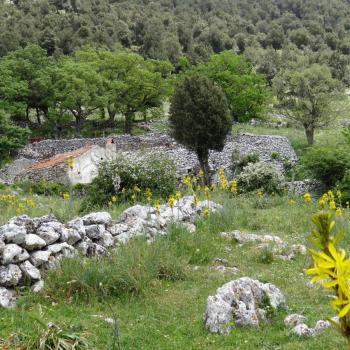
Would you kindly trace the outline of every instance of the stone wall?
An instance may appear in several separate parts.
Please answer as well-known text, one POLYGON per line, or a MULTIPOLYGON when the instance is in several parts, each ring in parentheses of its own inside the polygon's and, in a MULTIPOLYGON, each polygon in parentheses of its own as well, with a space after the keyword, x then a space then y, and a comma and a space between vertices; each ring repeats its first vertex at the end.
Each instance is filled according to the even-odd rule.
MULTIPOLYGON (((105 161, 106 157, 95 158, 85 153, 75 157, 75 170, 68 176, 68 167, 55 163, 55 166, 51 166, 37 168, 35 163, 45 160, 50 164, 50 159, 94 145, 100 149, 106 149, 107 159, 113 158, 113 154, 124 153, 131 157, 139 152, 149 152, 167 155, 175 163, 179 177, 195 171, 199 166, 195 153, 184 148, 168 135, 164 133, 150 133, 142 136, 134 136, 124 135, 111 138, 85 139, 59 140, 46 140, 27 146, 19 152, 18 158, 15 162, 20 163, 16 167, 12 165, 0 171, 0 179, 8 183, 28 178, 35 181, 41 178, 46 180, 59 181, 63 179, 69 179, 73 183, 81 182, 86 183, 96 175, 96 169, 100 158, 105 161), (66 176, 62 170, 65 169, 66 176)), ((289 159, 291 163, 297 162, 297 157, 287 138, 282 136, 244 134, 228 135, 224 149, 220 152, 210 152, 210 166, 215 171, 222 165, 230 179, 230 171, 232 154, 235 149, 242 155, 254 153, 258 154, 261 160, 269 163, 283 173, 283 158, 289 159)))

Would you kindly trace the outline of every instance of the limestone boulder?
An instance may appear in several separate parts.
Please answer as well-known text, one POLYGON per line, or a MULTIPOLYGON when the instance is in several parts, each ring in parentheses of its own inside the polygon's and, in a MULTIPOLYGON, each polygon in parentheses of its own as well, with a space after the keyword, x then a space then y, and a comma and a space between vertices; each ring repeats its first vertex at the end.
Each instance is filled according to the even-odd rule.
POLYGON ((84 225, 88 225, 99 224, 107 225, 111 223, 112 219, 110 214, 107 212, 95 212, 86 215, 83 217, 82 218, 84 225))
POLYGON ((267 321, 268 309, 271 308, 276 309, 285 303, 285 298, 279 289, 271 283, 263 283, 257 280, 254 280, 248 277, 243 277, 227 283, 217 289, 216 294, 208 297, 207 306, 204 318, 205 327, 212 333, 217 333, 228 334, 234 327, 241 326, 257 326, 262 322, 267 321))
POLYGON ((1 261, 3 265, 14 264, 27 260, 29 256, 28 252, 23 248, 16 244, 7 244, 4 248, 2 253, 2 257, 1 261))
POLYGON ((20 268, 16 265, 14 264, 10 264, 6 266, 0 266, 0 286, 5 287, 14 287, 18 285, 22 277, 22 273, 20 268))

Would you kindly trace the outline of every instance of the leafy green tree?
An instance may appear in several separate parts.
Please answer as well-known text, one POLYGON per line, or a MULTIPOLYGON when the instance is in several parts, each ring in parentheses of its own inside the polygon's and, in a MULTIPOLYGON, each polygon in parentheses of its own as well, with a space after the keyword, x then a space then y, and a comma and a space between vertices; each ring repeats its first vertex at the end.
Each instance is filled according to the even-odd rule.
POLYGON ((297 70, 287 70, 278 75, 274 80, 274 87, 281 106, 290 118, 300 124, 305 130, 307 140, 309 145, 313 144, 314 140, 314 135, 315 129, 328 125, 334 115, 334 111, 331 104, 339 97, 339 83, 333 79, 330 71, 328 67, 323 65, 313 64, 311 66, 297 70))
POLYGON ((3 112, 0 112, 0 165, 12 155, 14 151, 23 146, 27 141, 29 134, 29 130, 25 128, 15 126, 11 122, 6 116, 3 112))
POLYGON ((208 186, 210 182, 209 166, 208 162, 209 154, 209 150, 216 150, 220 151, 224 147, 225 139, 231 128, 231 119, 229 115, 227 100, 222 90, 207 78, 196 74, 192 76, 186 77, 177 85, 171 102, 170 115, 170 125, 173 137, 180 143, 186 147, 196 152, 200 165, 204 172, 205 176, 205 182, 208 186))
POLYGON ((65 58, 61 59, 57 67, 52 72, 52 77, 54 92, 53 107, 58 109, 69 111, 75 120, 75 128, 76 136, 80 136, 83 125, 87 118, 93 114, 97 110, 105 105, 106 99, 104 92, 103 81, 101 76, 98 72, 98 68, 90 62, 81 62, 74 57, 70 58, 65 58))
POLYGON ((265 80, 263 76, 255 73, 252 66, 244 57, 234 54, 229 51, 224 51, 219 54, 212 55, 209 62, 200 66, 197 70, 212 80, 220 86, 226 95, 230 111, 234 119, 240 121, 246 121, 252 118, 257 118, 264 108, 268 96, 266 86, 265 80))
POLYGON ((6 79, 6 83, 0 83, 0 96, 10 112, 17 114, 25 114, 29 122, 29 113, 31 109, 36 110, 38 124, 41 124, 40 111, 47 117, 49 92, 43 84, 47 77, 45 71, 49 66, 52 66, 53 62, 51 58, 47 56, 47 52, 35 44, 22 49, 16 50, 3 58, 0 62, 0 73, 6 79))

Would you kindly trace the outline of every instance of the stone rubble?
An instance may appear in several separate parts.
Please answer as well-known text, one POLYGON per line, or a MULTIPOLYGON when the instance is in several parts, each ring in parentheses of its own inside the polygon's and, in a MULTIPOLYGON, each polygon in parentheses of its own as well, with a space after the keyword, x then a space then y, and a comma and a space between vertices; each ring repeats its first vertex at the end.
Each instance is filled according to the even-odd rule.
POLYGON ((272 251, 273 255, 278 258, 282 260, 290 260, 294 259, 299 255, 306 255, 307 251, 306 247, 300 244, 296 244, 290 245, 282 240, 280 237, 273 235, 266 235, 247 233, 242 232, 238 230, 235 230, 231 232, 221 232, 220 235, 224 238, 235 241, 240 244, 251 243, 259 243, 257 246, 258 249, 263 249, 268 248, 273 244, 272 251))
POLYGON ((262 322, 266 322, 268 318, 268 312, 270 308, 277 309, 285 303, 285 298, 279 289, 271 283, 263 283, 257 280, 254 280, 248 277, 243 277, 229 282, 217 289, 215 296, 209 296, 207 302, 207 307, 204 316, 205 327, 212 333, 229 334, 231 330, 237 327, 246 325, 257 326, 262 322))
POLYGON ((97 212, 73 219, 66 224, 61 223, 52 215, 36 218, 30 218, 25 215, 12 218, 8 223, 0 227, 0 307, 14 307, 15 299, 14 287, 30 286, 34 292, 40 291, 44 284, 42 277, 45 270, 56 267, 61 259, 65 257, 70 257, 80 254, 87 256, 99 256, 107 253, 107 248, 114 247, 127 242, 134 237, 144 235, 151 243, 158 234, 166 234, 168 225, 174 222, 179 222, 191 231, 195 230, 194 222, 197 216, 201 214, 203 208, 208 206, 211 213, 222 209, 221 205, 208 201, 199 202, 194 208, 194 197, 186 196, 175 202, 173 209, 165 205, 161 205, 158 214, 155 208, 148 206, 136 205, 125 210, 117 221, 113 220, 108 212, 97 212))
POLYGON ((305 322, 306 322, 306 317, 302 315, 296 314, 292 314, 287 316, 284 320, 284 323, 286 327, 291 329, 291 333, 296 335, 300 337, 310 337, 318 335, 331 326, 330 322, 323 320, 318 320, 314 328, 309 327, 305 322))

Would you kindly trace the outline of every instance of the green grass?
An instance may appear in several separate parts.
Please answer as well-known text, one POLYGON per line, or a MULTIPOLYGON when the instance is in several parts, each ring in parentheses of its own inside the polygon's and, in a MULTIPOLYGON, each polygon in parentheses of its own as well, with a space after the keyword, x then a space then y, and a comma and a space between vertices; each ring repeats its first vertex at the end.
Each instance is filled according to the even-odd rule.
MULTIPOLYGON (((212 215, 209 220, 199 219, 197 232, 193 234, 175 226, 171 228, 168 236, 160 239, 150 247, 141 240, 134 241, 111 257, 97 260, 67 260, 59 270, 49 272, 45 290, 36 296, 24 290, 16 310, 0 310, 0 338, 15 333, 34 339, 44 330, 40 322, 53 322, 60 325, 75 325, 89 341, 91 349, 112 350, 113 329, 97 316, 110 317, 116 314, 120 333, 121 349, 135 350, 216 349, 338 349, 345 348, 345 342, 333 329, 327 330, 318 337, 304 340, 290 335, 283 325, 283 319, 287 313, 301 313, 308 317, 308 325, 313 326, 317 320, 333 316, 327 291, 317 287, 311 289, 307 287, 308 278, 303 271, 311 264, 309 256, 301 256, 292 261, 282 261, 277 259, 261 261, 261 253, 253 243, 241 246, 221 238, 218 233, 235 229, 251 232, 276 234, 291 244, 307 244, 307 235, 311 228, 310 218, 317 209, 316 203, 307 206, 301 198, 296 198, 296 204, 290 204, 287 197, 272 197, 261 199, 254 195, 231 197, 217 193, 213 199, 224 204, 224 211, 220 214, 212 215), (204 328, 202 319, 208 295, 213 295, 219 286, 241 276, 246 276, 273 283, 281 289, 287 300, 287 308, 276 313, 270 323, 258 328, 238 328, 228 336, 211 335, 204 328), (241 272, 237 275, 223 274, 210 270, 215 257, 226 258, 231 266, 237 266, 241 272), (158 271, 167 271, 164 278, 158 271)), ((349 212, 345 211, 341 223, 349 233, 349 212)), ((344 246, 350 243, 349 235, 345 235, 344 246)))

